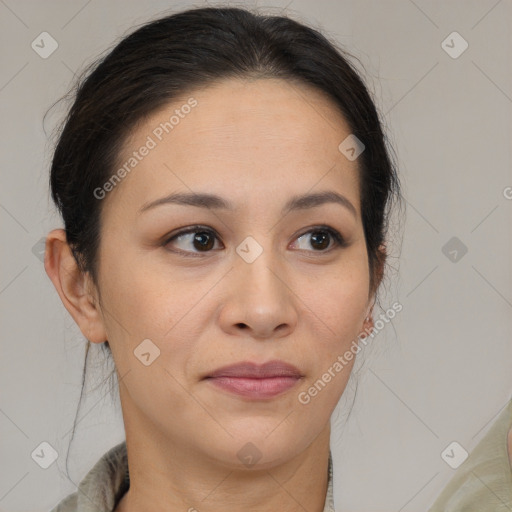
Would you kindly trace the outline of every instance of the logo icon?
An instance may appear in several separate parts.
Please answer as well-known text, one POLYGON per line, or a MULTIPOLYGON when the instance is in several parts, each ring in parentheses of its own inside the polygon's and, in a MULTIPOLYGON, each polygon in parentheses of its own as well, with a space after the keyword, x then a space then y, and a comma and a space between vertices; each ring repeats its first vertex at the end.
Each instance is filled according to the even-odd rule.
POLYGON ((357 138, 354 134, 350 134, 339 144, 338 149, 348 160, 353 161, 357 159, 360 154, 365 150, 365 146, 361 140, 357 138))
POLYGON ((250 467, 257 463, 262 457, 262 453, 252 442, 248 442, 237 452, 237 456, 242 463, 248 467, 250 467))
POLYGON ((441 46, 446 53, 453 59, 459 58, 469 46, 468 42, 457 32, 453 31, 442 41, 441 46))
POLYGON ((462 258, 468 251, 467 247, 458 237, 454 236, 442 247, 442 252, 448 259, 454 263, 458 263, 462 258))
POLYGON ((449 444, 441 454, 441 458, 453 469, 457 469, 468 457, 468 453, 458 442, 454 441, 449 444))
POLYGON ((31 46, 32 48, 41 58, 46 59, 51 56, 58 47, 57 41, 47 32, 42 32, 32 41, 31 46))
POLYGON ((146 366, 151 365, 160 355, 160 349, 149 339, 145 339, 135 348, 134 352, 135 356, 146 366))

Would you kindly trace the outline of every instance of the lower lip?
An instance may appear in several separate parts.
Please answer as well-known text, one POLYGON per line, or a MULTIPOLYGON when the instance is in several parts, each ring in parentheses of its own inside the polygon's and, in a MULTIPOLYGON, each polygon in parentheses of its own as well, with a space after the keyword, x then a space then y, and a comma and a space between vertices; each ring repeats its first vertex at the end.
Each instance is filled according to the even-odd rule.
POLYGON ((242 396, 256 399, 260 398, 269 398, 277 395, 295 386, 300 379, 296 377, 278 377, 260 378, 222 377, 208 378, 211 383, 223 389, 242 396))

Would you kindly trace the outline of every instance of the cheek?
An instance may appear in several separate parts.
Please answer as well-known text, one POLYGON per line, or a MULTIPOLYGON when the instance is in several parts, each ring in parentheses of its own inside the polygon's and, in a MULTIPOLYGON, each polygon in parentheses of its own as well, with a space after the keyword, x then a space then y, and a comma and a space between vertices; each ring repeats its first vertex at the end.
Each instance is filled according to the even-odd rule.
POLYGON ((314 347, 308 346, 308 359, 311 363, 312 372, 300 391, 299 402, 309 411, 315 410, 316 421, 325 420, 324 411, 331 411, 335 408, 344 392, 358 354, 358 339, 368 307, 368 280, 364 273, 364 265, 358 265, 349 272, 341 272, 334 278, 326 279, 323 288, 321 279, 317 281, 319 286, 310 294, 306 302, 311 330, 311 337, 314 347))
POLYGON ((368 306, 368 295, 369 281, 365 265, 358 264, 337 273, 333 272, 329 278, 317 281, 317 286, 312 293, 308 293, 306 302, 312 311, 318 318, 326 339, 336 344, 348 343, 357 336, 364 320, 368 306))
POLYGON ((102 266, 103 277, 102 284, 104 301, 107 308, 111 308, 116 320, 124 326, 133 338, 140 335, 147 337, 159 335, 164 328, 168 329, 172 326, 176 309, 172 307, 173 300, 179 309, 180 301, 176 298, 180 292, 176 293, 174 282, 172 286, 151 264, 152 258, 133 248, 135 243, 126 241, 120 236, 109 239, 109 246, 104 248, 102 266))
POLYGON ((120 375, 127 375, 125 382, 133 399, 150 410, 152 400, 158 395, 162 405, 183 407, 190 398, 179 383, 183 381, 182 374, 187 362, 193 353, 193 344, 197 337, 196 326, 191 324, 192 315, 186 315, 199 300, 199 289, 187 288, 187 292, 173 282, 173 287, 154 273, 142 269, 138 270, 128 264, 121 265, 105 279, 105 289, 109 291, 105 303, 113 355, 120 375), (144 359, 146 353, 150 354, 144 359))
POLYGON ((133 363, 140 364, 134 357, 134 352, 143 341, 149 339, 158 349, 158 364, 175 373, 182 373, 188 360, 194 352, 195 344, 200 337, 205 326, 202 322, 207 320, 212 311, 204 309, 207 302, 204 297, 211 285, 205 282, 193 282, 189 280, 170 279, 147 265, 134 265, 135 258, 126 258, 106 277, 104 286, 108 293, 105 299, 105 308, 107 312, 108 330, 112 337, 122 364, 128 368, 132 367, 133 363))

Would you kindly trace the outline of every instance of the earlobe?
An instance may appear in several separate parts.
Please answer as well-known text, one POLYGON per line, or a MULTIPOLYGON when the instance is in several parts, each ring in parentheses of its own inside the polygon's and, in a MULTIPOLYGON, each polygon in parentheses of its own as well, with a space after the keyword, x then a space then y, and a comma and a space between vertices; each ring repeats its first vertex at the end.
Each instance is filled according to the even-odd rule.
POLYGON ((75 321, 86 338, 94 343, 103 343, 107 338, 104 327, 101 314, 95 299, 89 291, 89 276, 81 272, 66 239, 66 235, 64 229, 55 229, 49 233, 46 239, 45 256, 44 264, 46 272, 52 281, 64 305, 75 321))
POLYGON ((374 297, 367 309, 366 314, 359 336, 367 337, 372 331, 374 324, 372 315, 375 302, 374 297))
POLYGON ((372 332, 374 324, 372 314, 371 316, 371 312, 365 319, 362 329, 361 334, 366 337, 367 336, 372 332))

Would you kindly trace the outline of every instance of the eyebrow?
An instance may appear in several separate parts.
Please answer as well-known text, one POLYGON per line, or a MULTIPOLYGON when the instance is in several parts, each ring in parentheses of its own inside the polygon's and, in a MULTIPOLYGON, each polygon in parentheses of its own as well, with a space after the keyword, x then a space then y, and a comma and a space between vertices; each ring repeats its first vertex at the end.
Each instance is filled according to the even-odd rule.
MULTIPOLYGON (((174 204, 192 206, 213 209, 220 209, 232 211, 235 209, 234 205, 225 199, 217 195, 206 193, 173 193, 166 196, 144 204, 139 210, 139 214, 164 204, 174 204)), ((354 206, 345 196, 333 191, 323 191, 321 192, 301 195, 292 197, 284 206, 281 213, 284 215, 292 211, 310 209, 324 204, 331 203, 339 204, 347 209, 357 218, 357 212, 354 206)))

